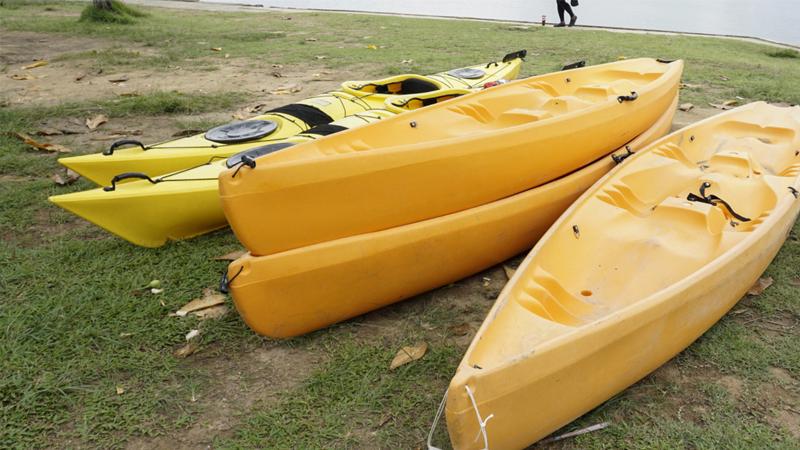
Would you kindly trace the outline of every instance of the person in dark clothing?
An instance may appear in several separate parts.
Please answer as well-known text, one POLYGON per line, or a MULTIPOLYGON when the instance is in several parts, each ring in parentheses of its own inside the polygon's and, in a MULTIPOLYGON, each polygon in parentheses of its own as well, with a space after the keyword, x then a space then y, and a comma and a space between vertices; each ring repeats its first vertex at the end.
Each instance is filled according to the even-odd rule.
POLYGON ((567 26, 564 19, 564 12, 566 11, 570 16, 570 21, 568 26, 572 26, 576 23, 577 18, 567 0, 556 0, 557 3, 558 13, 560 19, 560 23, 555 25, 555 27, 562 27, 567 26))

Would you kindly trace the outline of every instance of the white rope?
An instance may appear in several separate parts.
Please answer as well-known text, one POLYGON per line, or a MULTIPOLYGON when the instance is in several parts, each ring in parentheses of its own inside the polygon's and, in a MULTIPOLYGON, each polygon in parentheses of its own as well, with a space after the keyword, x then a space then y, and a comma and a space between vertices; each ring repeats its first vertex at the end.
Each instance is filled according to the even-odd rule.
POLYGON ((482 434, 484 442, 484 450, 488 450, 488 436, 486 432, 486 425, 491 418, 493 418, 494 414, 490 414, 485 420, 481 417, 475 400, 471 390, 470 390, 469 386, 465 386, 465 388, 474 408, 476 415, 478 421, 480 426, 480 431, 474 440, 477 440, 482 434))
POLYGON ((439 448, 432 445, 433 435, 440 419, 444 410, 445 405, 448 391, 446 390, 442 399, 439 406, 429 433, 427 441, 427 446, 428 450, 443 450, 439 448))

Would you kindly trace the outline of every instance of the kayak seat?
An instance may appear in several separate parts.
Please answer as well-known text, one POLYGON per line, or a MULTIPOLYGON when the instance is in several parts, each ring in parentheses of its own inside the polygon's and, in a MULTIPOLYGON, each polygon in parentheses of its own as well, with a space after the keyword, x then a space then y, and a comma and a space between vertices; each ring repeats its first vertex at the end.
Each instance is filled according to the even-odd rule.
POLYGON ((538 81, 529 84, 528 86, 542 91, 546 93, 551 96, 555 97, 559 96, 563 93, 559 91, 551 84, 544 81, 538 81))
POLYGON ((380 94, 402 95, 413 94, 417 94, 435 91, 439 89, 439 86, 432 82, 426 79, 409 77, 400 81, 393 82, 385 84, 375 84, 364 86, 374 86, 374 92, 380 94))

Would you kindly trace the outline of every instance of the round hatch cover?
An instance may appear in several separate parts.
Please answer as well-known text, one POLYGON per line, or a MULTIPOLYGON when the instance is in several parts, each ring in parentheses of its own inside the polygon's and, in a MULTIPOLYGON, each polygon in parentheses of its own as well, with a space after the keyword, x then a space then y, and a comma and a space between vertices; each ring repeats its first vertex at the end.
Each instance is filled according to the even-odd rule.
POLYGON ((216 127, 206 132, 205 137, 208 140, 220 143, 238 143, 262 138, 272 133, 278 128, 276 122, 265 120, 249 120, 247 121, 235 122, 216 127))
POLYGON ((448 72, 447 73, 452 76, 460 78, 469 79, 475 79, 483 77, 485 75, 485 71, 475 68, 462 68, 458 69, 455 69, 448 72))

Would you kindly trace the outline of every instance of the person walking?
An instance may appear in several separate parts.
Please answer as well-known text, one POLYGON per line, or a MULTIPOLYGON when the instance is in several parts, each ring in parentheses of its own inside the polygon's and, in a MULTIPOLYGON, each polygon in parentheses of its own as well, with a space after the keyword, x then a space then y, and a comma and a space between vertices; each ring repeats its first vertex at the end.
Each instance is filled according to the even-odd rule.
MULTIPOLYGON (((570 5, 567 0, 556 0, 559 18, 560 18, 560 23, 556 24, 555 27, 562 27, 566 26, 573 27, 578 17, 574 13, 570 5), (564 16, 565 10, 570 16, 570 21, 568 25, 565 23, 564 16)), ((573 0, 573 5, 577 6, 578 2, 573 0)))

